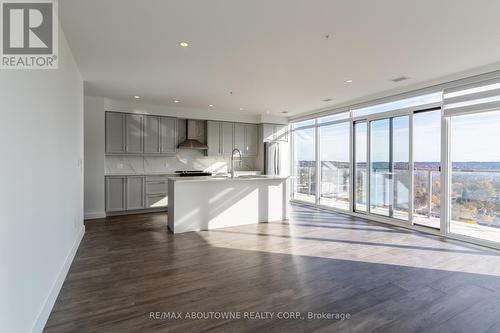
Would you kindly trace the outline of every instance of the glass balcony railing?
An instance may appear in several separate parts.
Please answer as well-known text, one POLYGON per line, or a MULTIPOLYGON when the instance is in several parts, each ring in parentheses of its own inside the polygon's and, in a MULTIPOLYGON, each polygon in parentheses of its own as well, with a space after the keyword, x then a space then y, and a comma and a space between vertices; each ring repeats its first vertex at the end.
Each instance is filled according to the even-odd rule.
POLYGON ((452 172, 451 191, 451 219, 450 232, 497 242, 500 241, 500 170, 494 169, 485 169, 479 170, 469 169, 453 168, 452 172))
MULTIPOLYGON (((496 241, 500 241, 500 170, 481 170, 467 169, 454 167, 451 176, 451 212, 450 231, 468 236, 496 241)), ((320 204, 343 209, 349 209, 350 167, 322 167, 321 185, 316 185, 316 167, 312 165, 297 167, 294 190, 294 199, 315 203, 316 197, 316 191, 320 190, 320 204)), ((413 221, 416 224, 440 229, 441 205, 441 175, 438 167, 416 167, 414 171, 413 221)), ((393 218, 408 219, 409 199, 408 191, 410 178, 408 170, 396 170, 392 173, 394 184, 394 195, 390 196, 392 200, 393 218)), ((378 169, 372 171, 372 187, 376 186, 377 193, 372 192, 372 200, 379 200, 377 207, 371 209, 372 212, 388 215, 390 206, 387 200, 390 186, 388 170, 378 169), (378 177, 378 181, 373 181, 378 177)), ((357 187, 356 198, 356 205, 360 207, 366 205, 366 183, 367 169, 358 167, 355 183, 357 187)))
POLYGON ((293 198, 296 200, 308 202, 315 203, 316 193, 316 166, 308 161, 304 161, 300 164, 307 164, 300 166, 296 167, 296 176, 294 180, 294 189, 293 198))

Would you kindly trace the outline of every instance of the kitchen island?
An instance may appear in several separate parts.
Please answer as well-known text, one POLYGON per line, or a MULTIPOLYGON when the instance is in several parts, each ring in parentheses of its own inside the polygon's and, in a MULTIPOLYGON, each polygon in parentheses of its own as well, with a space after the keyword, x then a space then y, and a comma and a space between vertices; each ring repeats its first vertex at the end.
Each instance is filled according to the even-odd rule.
POLYGON ((168 227, 174 233, 205 230, 234 226, 274 221, 280 221, 288 219, 287 205, 289 197, 288 178, 271 176, 242 176, 234 178, 224 177, 183 177, 169 178, 168 183, 168 227))

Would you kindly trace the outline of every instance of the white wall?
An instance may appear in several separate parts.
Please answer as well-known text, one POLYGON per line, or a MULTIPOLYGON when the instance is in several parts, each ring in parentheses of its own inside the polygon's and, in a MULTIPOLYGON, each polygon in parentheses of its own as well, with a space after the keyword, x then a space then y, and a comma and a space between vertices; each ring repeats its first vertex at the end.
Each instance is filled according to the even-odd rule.
POLYGON ((0 151, 2 155, 0 197, 0 332, 41 332, 46 322, 84 232, 83 219, 83 177, 82 172, 83 150, 83 81, 60 28, 59 55, 59 70, 0 70, 0 151))
POLYGON ((105 148, 104 144, 105 140, 105 126, 104 101, 103 97, 97 97, 85 96, 84 101, 84 182, 84 210, 86 219, 105 217, 104 184, 105 148))
POLYGON ((185 107, 178 107, 163 105, 145 103, 141 101, 137 102, 111 99, 105 97, 104 102, 106 111, 111 111, 137 113, 160 115, 191 119, 214 120, 254 123, 260 123, 260 116, 234 112, 231 113, 218 111, 216 108, 207 110, 189 108, 185 107))

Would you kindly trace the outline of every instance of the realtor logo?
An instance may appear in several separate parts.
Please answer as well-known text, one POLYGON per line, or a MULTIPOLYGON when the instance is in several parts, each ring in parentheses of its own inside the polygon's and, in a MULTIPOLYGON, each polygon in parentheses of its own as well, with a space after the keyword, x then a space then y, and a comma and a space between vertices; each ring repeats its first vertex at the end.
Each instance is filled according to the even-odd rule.
POLYGON ((1 3, 1 12, 0 16, 2 21, 1 28, 1 57, 0 68, 5 69, 55 69, 58 65, 58 56, 57 58, 58 47, 57 2, 48 0, 33 1, 27 2, 3 0, 1 3))

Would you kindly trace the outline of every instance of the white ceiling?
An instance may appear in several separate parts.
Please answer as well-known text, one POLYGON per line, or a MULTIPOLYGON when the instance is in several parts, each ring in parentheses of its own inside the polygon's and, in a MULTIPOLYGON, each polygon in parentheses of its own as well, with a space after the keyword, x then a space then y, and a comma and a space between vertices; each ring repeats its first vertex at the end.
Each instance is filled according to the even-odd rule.
POLYGON ((497 62, 500 58, 500 1, 480 0, 377 0, 310 0, 179 0, 175 1, 157 0, 61 0, 59 4, 62 25, 86 84, 87 93, 119 99, 133 100, 133 95, 140 95, 145 102, 174 105, 173 99, 181 101, 175 106, 208 109, 211 103, 217 111, 264 114, 268 111, 279 116, 283 110, 289 111, 288 116, 423 82, 497 62), (398 83, 390 80, 403 75, 411 79, 398 83), (184 49, 178 46, 179 41, 188 41, 190 46, 184 49), (321 102, 327 98, 333 98, 329 103, 321 102), (344 81, 353 80, 349 85, 344 81))

